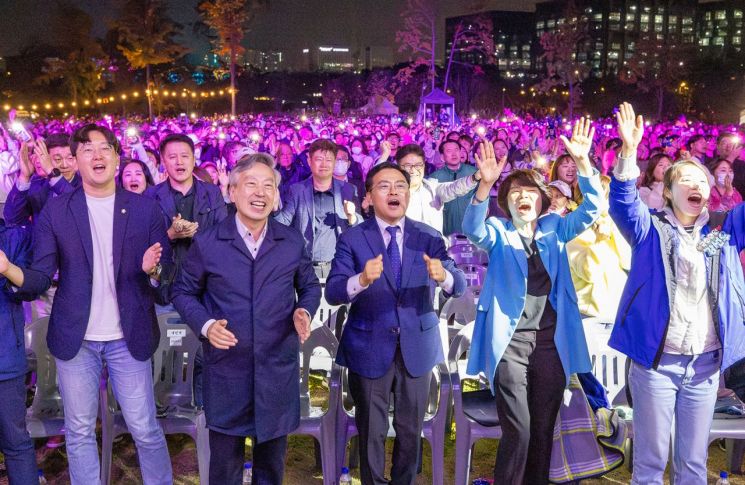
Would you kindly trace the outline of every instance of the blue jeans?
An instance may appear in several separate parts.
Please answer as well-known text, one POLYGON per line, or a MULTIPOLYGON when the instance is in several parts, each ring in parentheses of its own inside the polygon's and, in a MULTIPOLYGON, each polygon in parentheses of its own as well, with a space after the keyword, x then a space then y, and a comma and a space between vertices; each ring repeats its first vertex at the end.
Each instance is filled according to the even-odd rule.
POLYGON ((66 443, 71 481, 73 485, 100 485, 100 464, 95 432, 96 420, 98 413, 98 393, 103 363, 107 363, 109 375, 115 396, 121 408, 125 421, 137 447, 143 481, 145 485, 172 484, 172 468, 164 434, 157 422, 154 397, 151 360, 139 361, 133 358, 127 348, 124 339, 106 342, 84 341, 78 354, 72 359, 67 361, 56 359, 60 391, 64 406, 65 418, 66 443))
POLYGON ((657 369, 647 369, 635 363, 631 365, 629 379, 633 401, 634 461, 632 483, 641 485, 662 484, 664 471, 667 463, 674 417, 673 470, 675 485, 707 484, 707 466, 708 440, 718 388, 721 359, 721 350, 692 356, 678 355, 663 353, 657 369))
POLYGON ((34 444, 27 431, 25 419, 26 413, 25 399, 26 395, 25 375, 14 378, 0 381, 0 433, 0 451, 4 456, 10 485, 25 485, 38 484, 38 479, 34 444))

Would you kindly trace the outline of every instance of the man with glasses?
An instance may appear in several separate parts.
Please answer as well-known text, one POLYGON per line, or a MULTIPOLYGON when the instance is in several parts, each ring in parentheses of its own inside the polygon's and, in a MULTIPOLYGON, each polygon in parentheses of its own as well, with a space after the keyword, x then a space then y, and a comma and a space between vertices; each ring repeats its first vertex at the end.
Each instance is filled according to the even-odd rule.
POLYGON ((81 180, 77 173, 77 164, 75 156, 71 153, 69 137, 66 133, 56 133, 48 136, 46 140, 39 139, 34 143, 24 143, 19 154, 19 174, 15 184, 8 196, 3 215, 7 225, 25 225, 34 222, 49 198, 68 192, 80 186, 81 180))
POLYGON ((463 294, 466 286, 464 275, 448 256, 440 233, 427 225, 405 217, 410 196, 408 172, 393 163, 383 163, 372 168, 366 179, 366 190, 376 216, 340 235, 326 288, 326 299, 331 305, 352 304, 338 349, 337 363, 348 368, 349 389, 355 404, 355 420, 360 436, 360 474, 363 485, 390 483, 385 477, 385 444, 391 393, 395 404, 394 428, 396 433, 390 484, 413 484, 416 476, 420 440, 433 367, 444 360, 438 318, 433 307, 435 286, 439 284, 446 296, 463 294))
POLYGON ((318 278, 324 281, 330 268, 338 236, 357 223, 362 219, 357 213, 354 201, 357 199, 355 187, 349 183, 334 179, 333 175, 336 163, 337 145, 326 139, 317 139, 308 148, 308 160, 312 175, 306 180, 292 186, 282 211, 276 215, 276 220, 285 225, 293 227, 300 231, 303 235, 318 278))
POLYGON ((90 124, 79 128, 71 137, 71 148, 78 161, 82 186, 49 202, 36 220, 33 244, 33 264, 24 270, 10 263, 0 250, 0 274, 18 289, 18 297, 31 300, 49 288, 54 274, 59 269, 59 282, 46 336, 50 352, 55 358, 64 412, 70 478, 73 485, 100 485, 100 466, 95 434, 100 380, 104 363, 128 428, 137 446, 143 482, 148 485, 172 483, 171 463, 163 432, 156 420, 151 358, 160 341, 154 301, 164 303, 170 279, 171 254, 164 222, 157 202, 116 187, 115 175, 119 161, 119 142, 108 128, 90 124))
POLYGON ((423 149, 418 144, 409 144, 400 148, 395 156, 400 167, 404 169, 409 174, 411 182, 410 191, 410 201, 405 215, 414 220, 425 223, 442 233, 443 229, 443 217, 442 210, 444 204, 458 197, 468 195, 474 188, 480 179, 480 173, 476 172, 451 182, 440 182, 435 179, 424 177, 425 165, 425 155, 423 149))

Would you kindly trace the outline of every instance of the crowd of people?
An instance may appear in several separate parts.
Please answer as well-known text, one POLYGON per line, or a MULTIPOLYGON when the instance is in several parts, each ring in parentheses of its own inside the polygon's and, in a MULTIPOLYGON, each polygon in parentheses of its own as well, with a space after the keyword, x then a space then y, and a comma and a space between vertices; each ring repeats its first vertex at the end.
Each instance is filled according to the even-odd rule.
POLYGON ((743 278, 745 163, 739 126, 708 125, 686 119, 647 124, 625 103, 605 119, 519 118, 508 112, 495 120, 470 116, 455 128, 400 116, 254 115, 144 119, 105 116, 25 121, 14 119, 0 130, 0 196, 4 221, 0 234, 0 313, 0 385, 6 397, 0 404, 0 445, 12 485, 36 481, 34 446, 24 429, 26 356, 23 346, 24 311, 20 300, 34 301, 36 316, 49 316, 48 346, 56 361, 65 414, 65 436, 72 484, 99 483, 100 468, 95 433, 99 384, 103 362, 137 448, 145 484, 173 483, 166 441, 157 423, 150 359, 159 341, 156 313, 175 310, 202 340, 194 400, 205 409, 211 450, 210 481, 228 484, 240 483, 246 437, 254 437, 254 484, 281 484, 288 436, 299 425, 298 354, 322 298, 332 305, 349 304, 349 315, 340 339, 337 362, 347 368, 360 442, 362 484, 385 484, 385 443, 391 394, 395 403, 392 483, 413 484, 432 368, 444 359, 434 299, 437 286, 446 299, 464 294, 466 277, 448 254, 449 235, 462 233, 490 255, 480 296, 468 366, 469 374, 483 373, 491 387, 507 447, 499 446, 494 473, 497 483, 547 483, 554 424, 570 374, 591 372, 582 319, 616 322, 609 344, 632 359, 629 383, 634 402, 634 483, 662 483, 674 421, 675 482, 706 483, 707 436, 719 390, 719 374, 744 359, 745 287, 743 278))

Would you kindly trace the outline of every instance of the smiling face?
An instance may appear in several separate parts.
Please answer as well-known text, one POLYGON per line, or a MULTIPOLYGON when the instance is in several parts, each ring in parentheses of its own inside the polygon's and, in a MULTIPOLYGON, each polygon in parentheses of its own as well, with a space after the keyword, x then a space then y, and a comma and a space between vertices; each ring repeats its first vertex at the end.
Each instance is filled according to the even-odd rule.
POLYGON ((659 182, 663 181, 665 171, 670 167, 671 163, 670 159, 667 157, 661 157, 654 169, 653 173, 654 181, 659 182))
POLYGON ((263 163, 255 163, 239 174, 235 185, 231 185, 229 193, 231 202, 234 202, 241 221, 248 227, 264 224, 273 209, 277 190, 274 170, 263 163))
POLYGON ((416 191, 420 188, 423 180, 425 164, 423 159, 418 155, 414 153, 410 153, 399 160, 399 166, 409 173, 411 185, 411 189, 416 191))
POLYGON ((55 147, 48 150, 54 167, 58 169, 63 177, 68 180, 71 180, 77 170, 77 163, 75 158, 72 154, 69 146, 62 147, 55 147))
POLYGON ((569 157, 565 157, 559 164, 557 167, 557 179, 565 182, 571 186, 576 180, 577 176, 577 170, 575 162, 569 157))
POLYGON ((409 186, 403 174, 398 170, 391 168, 386 168, 375 174, 372 180, 372 190, 368 194, 374 209, 375 215, 389 224, 396 224, 405 214, 408 206, 410 195, 409 186))
POLYGON ((665 182, 664 197, 670 203, 677 218, 685 225, 693 224, 705 207, 710 195, 710 188, 707 176, 703 169, 693 162, 683 162, 678 166, 674 165, 666 175, 665 182))
POLYGON ((184 183, 191 179, 195 163, 194 155, 190 147, 187 143, 179 141, 172 141, 163 148, 162 159, 170 179, 178 183, 184 183))
POLYGON ((122 186, 127 190, 135 193, 142 194, 146 188, 146 182, 145 175, 140 164, 138 163, 128 163, 123 169, 121 173, 122 186))
POLYGON ((498 161, 500 160, 508 154, 508 149, 506 143, 502 140, 498 139, 493 142, 494 152, 495 156, 498 161))
POLYGON ((86 193, 99 196, 114 193, 115 189, 115 176, 119 162, 119 157, 114 148, 107 140, 103 133, 91 130, 88 134, 88 142, 83 143, 78 146, 76 155, 79 171, 83 184, 86 193))
POLYGON ((513 180, 507 195, 508 208, 513 222, 516 226, 536 221, 542 211, 542 198, 539 188, 532 186, 524 186, 519 184, 513 180))

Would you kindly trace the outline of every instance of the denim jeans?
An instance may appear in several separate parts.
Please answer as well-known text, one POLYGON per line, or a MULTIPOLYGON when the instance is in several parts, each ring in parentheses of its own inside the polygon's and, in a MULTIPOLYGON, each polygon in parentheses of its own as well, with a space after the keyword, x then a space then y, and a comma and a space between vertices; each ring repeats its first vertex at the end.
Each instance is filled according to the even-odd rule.
POLYGON ((123 339, 106 342, 84 341, 78 354, 72 359, 67 361, 56 359, 60 391, 64 406, 66 437, 70 477, 73 485, 100 485, 100 464, 95 432, 96 420, 98 413, 98 393, 103 363, 106 362, 114 393, 122 411, 124 419, 137 447, 143 481, 145 485, 172 484, 172 471, 170 459, 163 431, 157 423, 153 387, 151 360, 139 361, 132 357, 123 339))
POLYGON ((641 485, 662 484, 669 451, 672 430, 674 435, 673 452, 673 480, 676 485, 707 484, 707 466, 708 439, 717 395, 721 357, 721 350, 691 356, 663 353, 657 369, 647 369, 635 363, 630 368, 629 381, 633 400, 634 460, 632 483, 641 485))
POLYGON ((30 485, 38 482, 36 459, 33 441, 27 432, 25 419, 26 413, 25 399, 26 395, 25 375, 14 378, 0 381, 0 452, 3 453, 10 485, 30 485))

